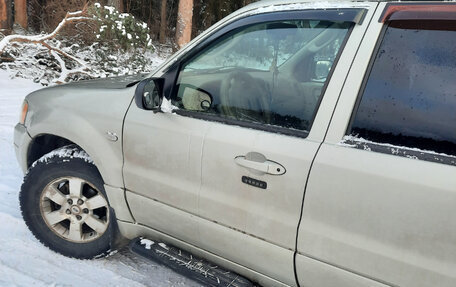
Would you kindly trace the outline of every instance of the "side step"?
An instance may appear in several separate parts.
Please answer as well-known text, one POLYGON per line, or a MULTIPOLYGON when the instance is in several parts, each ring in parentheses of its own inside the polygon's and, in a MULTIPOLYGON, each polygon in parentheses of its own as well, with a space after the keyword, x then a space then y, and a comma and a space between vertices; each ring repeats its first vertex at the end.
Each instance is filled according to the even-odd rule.
POLYGON ((134 238, 130 244, 130 250, 139 255, 164 265, 170 268, 181 275, 188 277, 206 286, 221 287, 251 287, 255 286, 251 281, 237 274, 227 270, 225 270, 218 266, 203 259, 195 257, 191 254, 185 251, 169 245, 142 238, 134 238))

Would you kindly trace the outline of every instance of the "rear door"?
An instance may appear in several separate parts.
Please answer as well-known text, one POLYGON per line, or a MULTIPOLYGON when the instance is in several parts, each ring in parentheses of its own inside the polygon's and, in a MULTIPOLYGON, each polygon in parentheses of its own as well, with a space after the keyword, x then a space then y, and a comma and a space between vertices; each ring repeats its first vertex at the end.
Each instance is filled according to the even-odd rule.
POLYGON ((198 53, 182 64, 178 78, 178 91, 173 103, 180 108, 176 113, 207 121, 208 125, 202 150, 202 180, 198 204, 200 242, 206 250, 270 276, 279 282, 295 285, 293 257, 296 243, 296 234, 308 174, 315 155, 324 137, 336 100, 357 47, 367 26, 361 22, 367 10, 355 8, 321 10, 315 9, 296 12, 283 12, 248 17, 208 44, 198 53))
POLYGON ((387 4, 375 16, 347 79, 326 138, 315 160, 307 187, 302 220, 299 231, 297 264, 298 278, 303 285, 312 284, 313 280, 323 280, 319 286, 331 286, 331 280, 324 276, 324 270, 338 270, 336 279, 351 282, 349 286, 373 285, 366 278, 396 286, 456 286, 456 248, 456 131, 456 81, 456 21, 454 4, 402 4, 387 4), (319 265, 320 273, 309 274, 307 267, 319 265), (372 41, 379 35, 379 42, 372 41))

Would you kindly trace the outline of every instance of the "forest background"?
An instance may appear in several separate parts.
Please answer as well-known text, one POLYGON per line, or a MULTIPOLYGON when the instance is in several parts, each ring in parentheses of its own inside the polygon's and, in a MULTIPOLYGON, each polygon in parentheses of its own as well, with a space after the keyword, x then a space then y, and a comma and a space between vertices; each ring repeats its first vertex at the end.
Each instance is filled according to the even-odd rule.
POLYGON ((176 34, 178 23, 182 21, 188 21, 184 25, 191 28, 191 39, 221 19, 236 10, 258 0, 101 0, 97 1, 77 0, 70 0, 66 1, 58 0, 0 0, 0 28, 5 34, 12 30, 15 23, 30 31, 41 32, 51 32, 65 16, 68 11, 82 10, 84 6, 98 2, 102 5, 114 6, 121 13, 127 13, 131 14, 148 25, 153 40, 158 41, 162 44, 169 43, 173 44, 177 42, 176 34), (185 18, 178 21, 178 14, 185 18), (190 18, 184 17, 190 12, 190 18))
POLYGON ((8 71, 12 77, 20 77, 30 79, 45 86, 77 80, 151 72, 171 54, 181 48, 192 39, 221 19, 236 10, 258 0, 66 0, 0 0, 0 69, 8 71))

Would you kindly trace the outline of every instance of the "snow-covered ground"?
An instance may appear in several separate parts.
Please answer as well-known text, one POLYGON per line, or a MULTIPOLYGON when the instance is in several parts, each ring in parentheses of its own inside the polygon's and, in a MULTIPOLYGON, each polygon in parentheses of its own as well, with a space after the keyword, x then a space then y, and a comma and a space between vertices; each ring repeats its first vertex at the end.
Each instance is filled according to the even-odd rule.
POLYGON ((28 93, 42 87, 29 80, 21 79, 10 79, 7 72, 0 70, 0 286, 161 286, 200 286, 192 281, 177 274, 170 270, 132 254, 127 250, 122 250, 107 258, 92 260, 79 260, 67 258, 51 251, 39 243, 27 228, 20 214, 18 195, 23 175, 15 159, 13 144, 13 130, 19 116, 19 112, 23 99, 28 93))

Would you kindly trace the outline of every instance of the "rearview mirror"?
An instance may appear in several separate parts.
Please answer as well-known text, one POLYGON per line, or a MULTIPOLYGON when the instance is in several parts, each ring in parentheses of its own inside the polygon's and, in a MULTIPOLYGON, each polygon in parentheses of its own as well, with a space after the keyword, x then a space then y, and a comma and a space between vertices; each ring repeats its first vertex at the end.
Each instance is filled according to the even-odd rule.
POLYGON ((279 41, 285 40, 288 36, 293 36, 296 34, 298 27, 296 26, 298 25, 279 22, 275 23, 271 23, 266 25, 266 30, 269 35, 269 37, 275 39, 279 41))
POLYGON ((141 81, 137 86, 135 93, 135 102, 138 107, 142 109, 149 110, 159 111, 163 98, 163 93, 164 79, 160 78, 149 78, 141 81))
POLYGON ((330 72, 332 66, 332 62, 328 60, 320 60, 315 62, 315 76, 316 80, 326 80, 326 79, 330 72))

